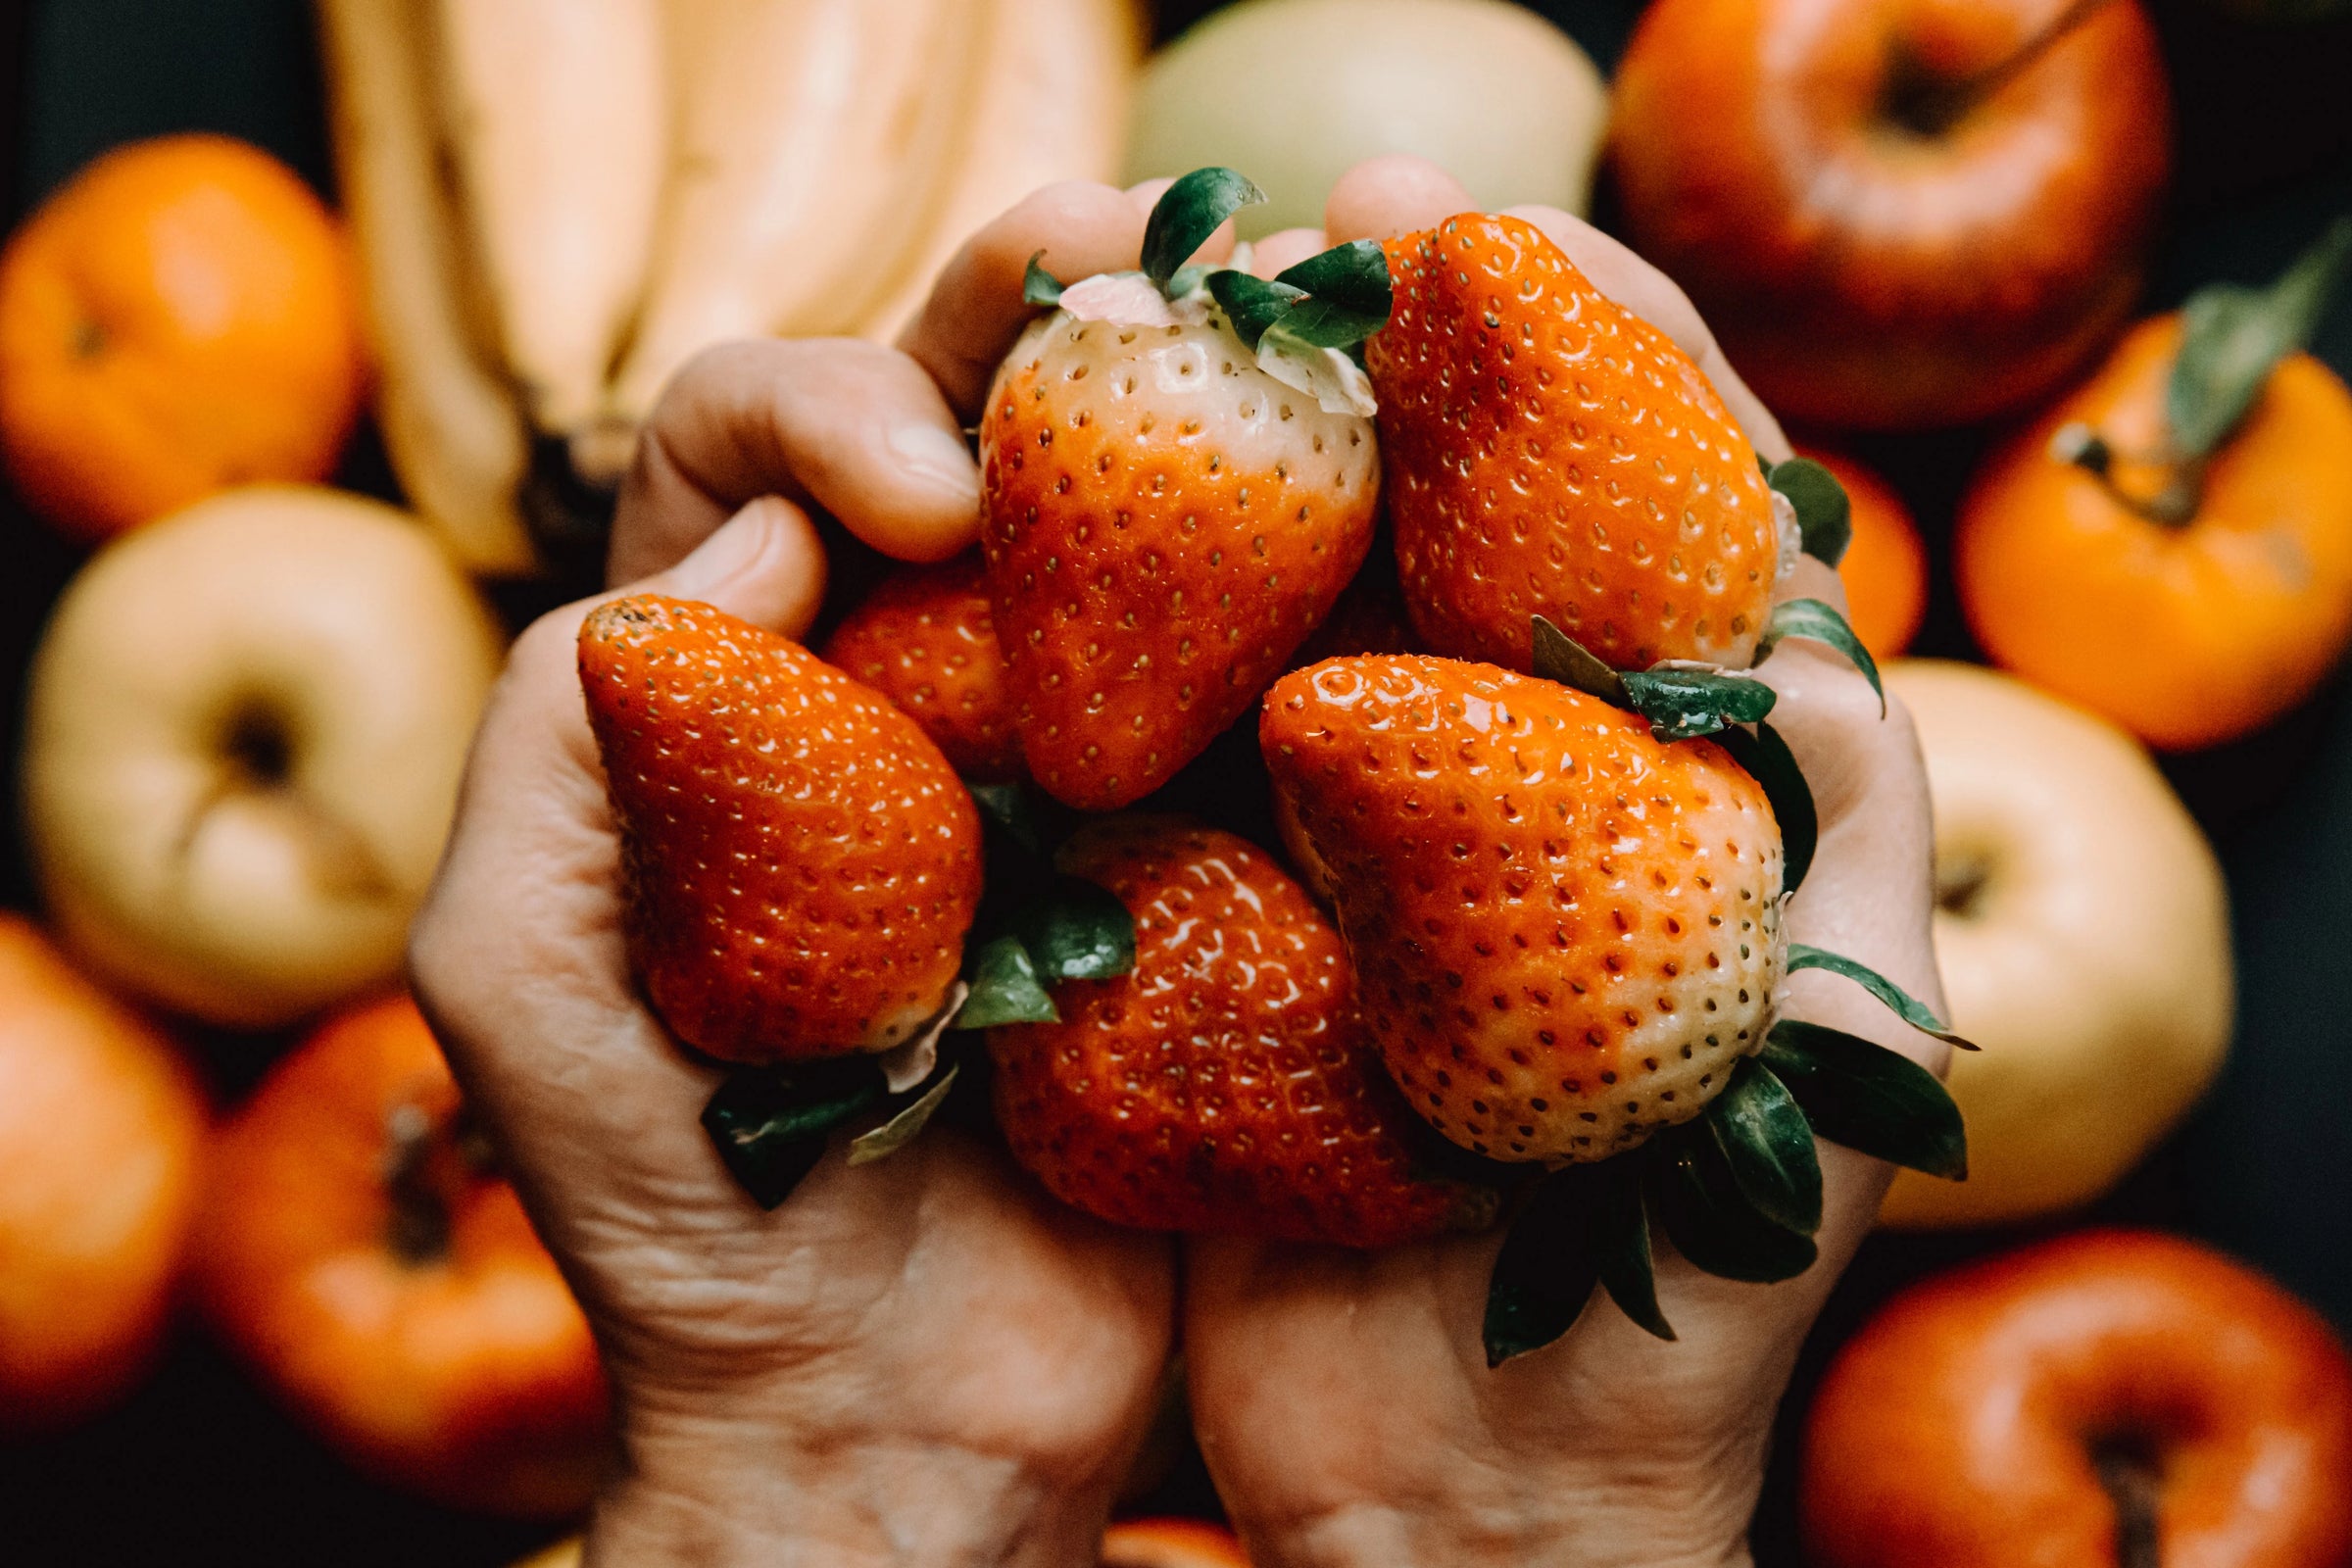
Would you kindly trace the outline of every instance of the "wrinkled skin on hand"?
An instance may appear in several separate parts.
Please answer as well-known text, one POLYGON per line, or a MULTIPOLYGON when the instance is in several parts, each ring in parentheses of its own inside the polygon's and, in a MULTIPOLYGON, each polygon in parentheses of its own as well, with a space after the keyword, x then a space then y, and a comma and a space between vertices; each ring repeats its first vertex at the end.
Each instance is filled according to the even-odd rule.
MULTIPOLYGON (((1829 1147, 1821 1264, 1774 1288, 1716 1281, 1661 1254, 1660 1298, 1683 1340, 1659 1345, 1599 1301, 1559 1344, 1489 1372, 1478 1337, 1493 1234, 1367 1255, 1215 1238, 1189 1242, 1180 1304, 1173 1244, 1060 1210, 998 1153, 942 1127, 881 1163, 849 1170, 839 1149, 772 1214, 737 1192, 696 1121, 718 1073, 683 1054, 638 999, 621 936, 617 846, 573 667, 583 603, 550 613, 520 638, 483 722, 442 874, 413 938, 415 983, 466 1090, 494 1127, 527 1204, 596 1325, 615 1385, 623 1452, 588 1537, 590 1563, 1089 1564, 1110 1495, 1148 1419, 1181 1310, 1197 1424, 1219 1488, 1260 1565, 1726 1562, 1741 1554, 1771 1415, 1805 1329, 1874 1214, 1886 1167, 1829 1147)), ((976 538, 979 475, 959 433, 1023 323, 1019 278, 1032 252, 1063 279, 1133 266, 1156 184, 1127 192, 1072 183, 1043 190, 974 236, 897 350, 838 340, 729 344, 698 359, 656 410, 619 499, 608 580, 706 601, 790 635, 806 631, 823 594, 824 561, 809 515, 820 509, 887 555, 944 560, 976 538)), ((1823 817, 1819 858, 1789 911, 1791 937, 1853 955, 1936 1004, 1926 787, 1907 720, 1815 644, 1788 643, 1764 668, 1783 698, 1774 717, 1811 777, 1823 817)), ((1786 438, 1731 371, 1680 291, 1619 245, 1563 213, 1530 210, 1598 285, 1692 351, 1764 455, 1787 457, 1786 438)), ((1344 178, 1326 213, 1330 242, 1422 227, 1471 205, 1432 165, 1384 158, 1344 178)), ((1788 984, 1788 1008, 1940 1064, 1940 1052, 1839 980, 1808 972, 1788 984)), ((1252 268, 1267 275, 1324 247, 1327 233, 1292 229, 1258 243, 1252 268)), ((1808 561, 1786 590, 1839 601, 1835 573, 1808 561)))

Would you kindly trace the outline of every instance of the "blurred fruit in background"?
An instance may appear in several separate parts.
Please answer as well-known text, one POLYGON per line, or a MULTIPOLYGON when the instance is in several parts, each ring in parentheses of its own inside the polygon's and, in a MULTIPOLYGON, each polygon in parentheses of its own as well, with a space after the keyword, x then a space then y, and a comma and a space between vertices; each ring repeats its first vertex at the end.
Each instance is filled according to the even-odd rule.
POLYGON ((871 338, 893 342, 919 311, 940 273, 973 232, 1040 187, 1061 180, 1112 178, 1126 135, 1135 81, 1149 30, 1143 0, 999 0, 977 61, 978 98, 967 122, 953 138, 944 193, 926 221, 925 232, 886 297, 866 311, 857 330, 871 338))
POLYGON ((1102 1568, 1249 1568, 1249 1562, 1233 1533, 1221 1526, 1191 1518, 1150 1518, 1114 1522, 1105 1533, 1101 1561, 1102 1568))
POLYGON ((917 312, 938 270, 974 228, 1041 184, 1115 173, 1145 27, 1137 0, 710 0, 687 6, 639 0, 470 0, 434 9, 392 0, 318 0, 339 172, 357 232, 382 377, 378 413, 402 488, 471 570, 521 573, 576 526, 560 498, 576 474, 599 486, 614 482, 632 456, 636 428, 675 370, 704 346, 739 336, 847 332, 890 338, 917 312))
POLYGON ((1541 203, 1584 213, 1607 113, 1607 92, 1597 69, 1574 40, 1543 19, 1504 0, 1245 0, 1201 22, 1152 57, 1142 85, 1125 167, 1131 182, 1215 164, 1246 170, 1270 199, 1238 215, 1241 235, 1251 239, 1289 226, 1322 227, 1324 197, 1341 173, 1366 157, 1407 152, 1431 159, 1456 174, 1483 208, 1541 203))
POLYGON ((32 662, 23 763, 29 849, 59 933, 77 954, 130 990, 213 1022, 251 1027, 281 1025, 400 973, 407 924, 436 865, 472 726, 501 659, 502 636, 469 585, 410 516, 378 503, 317 487, 260 486, 220 495, 120 540, 85 566, 59 603, 32 662))
POLYGON ((2337 1568, 2352 1557, 2352 1364, 2321 1316, 2257 1274, 2189 1242, 2147 1233, 2090 1231, 1934 1277, 1897 1297, 1838 1354, 1814 1400, 1802 1446, 1799 1502, 1808 1560, 1819 1568, 1963 1568, 2119 1563, 2125 1568, 2337 1568))
POLYGON ((1803 444, 1799 454, 1821 464, 1839 481, 1850 503, 1851 540, 1837 568, 1848 599, 1848 620, 1876 660, 1886 661, 1902 655, 1917 634, 1925 612, 1928 590, 1927 552, 1915 520, 1899 495, 1877 472, 1844 454, 1803 444))
POLYGON ((466 1111, 437 1046, 412 1002, 399 996, 345 1011, 281 1060, 220 1132, 208 1180, 193 1267, 195 1293, 208 1321, 296 1416, 363 1471, 454 1507, 556 1518, 583 1509, 609 1462, 606 1384, 587 1323, 466 1111))
POLYGON ((1958 424, 2020 407, 2050 391, 2116 330, 2132 307, 2169 169, 2169 94, 2153 27, 2137 0, 1658 0, 1644 14, 1618 71, 1610 154, 1630 241, 1690 292, 1743 377, 1782 417, 1841 427, 1904 428, 1958 424))
POLYGON ((518 499, 530 463, 528 433, 506 375, 483 343, 481 286, 469 273, 450 173, 455 156, 430 111, 432 72, 414 0, 318 0, 317 10, 338 184, 355 238, 376 375, 374 413, 390 461, 411 505, 431 523, 452 555, 470 571, 501 575, 528 572, 539 559, 518 499))
POLYGON ((78 974, 36 927, 20 915, 0 914, 0 1435, 54 1428, 86 1416, 121 1396, 147 1370, 162 1340, 195 1206, 207 1114, 204 1097, 171 1042, 78 974))
POLYGON ((1994 671, 1944 662, 1901 662, 1886 667, 1886 684, 1912 710, 1934 802, 1938 906, 1934 936, 1953 1024, 1984 1049, 1953 1057, 1948 1086, 1967 1122, 1970 1177, 1959 1184, 1899 1172, 1881 1214, 1886 1223, 1910 1227, 2006 1223, 2081 1206, 2110 1191, 2181 1119, 2219 1070, 2231 1031, 2233 981, 2226 889, 2211 849, 2142 748, 2114 726, 1994 671))
POLYGON ((2352 219, 2347 219, 2269 291, 2223 284, 2133 329, 2095 372, 1986 461, 1962 503, 1955 540, 1955 576, 1972 629, 1996 662, 2113 718, 2163 750, 2215 746, 2263 726, 2309 697, 2337 665, 2352 635, 2352 394, 2328 367, 2301 349, 2352 259, 2352 219))
MULTIPOLYGON (((433 91, 449 134, 463 230, 471 240, 498 351, 535 426, 560 431, 580 427, 598 412, 604 378, 639 301, 654 241, 669 116, 661 7, 656 0, 426 0, 423 29, 435 42, 433 91)), ((696 0, 699 8, 716 9, 720 0, 696 0)))
POLYGON ((17 230, 0 259, 0 447, 13 482, 51 522, 89 540, 148 521, 235 483, 321 480, 333 470, 359 412, 365 376, 358 304, 346 237, 338 221, 295 174, 264 151, 223 136, 188 133, 125 145, 89 165, 17 230))

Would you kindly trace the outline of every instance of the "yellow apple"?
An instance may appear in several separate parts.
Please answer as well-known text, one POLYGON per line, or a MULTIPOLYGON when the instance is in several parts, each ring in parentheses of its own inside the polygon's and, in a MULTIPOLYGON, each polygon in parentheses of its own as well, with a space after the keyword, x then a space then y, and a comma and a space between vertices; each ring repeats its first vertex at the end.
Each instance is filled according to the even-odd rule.
POLYGON ((1880 1217, 1889 1226, 1932 1227, 2005 1223, 2079 1206, 2110 1191, 2191 1107, 2220 1066, 2231 1029, 2233 981, 2225 884, 2205 839, 2138 743, 2106 721, 1989 669, 1924 660, 1890 665, 1886 683, 1911 709, 1925 755, 1936 814, 1936 951, 1954 1026, 1983 1050, 1954 1055, 1949 1086, 1967 1120, 1971 1176, 1957 1184, 1900 1172, 1880 1217))
POLYGON ((1583 213, 1608 113, 1606 88, 1589 56, 1558 27, 1508 0, 1248 0, 1207 18, 1152 58, 1139 92, 1126 162, 1130 180, 1180 174, 1203 164, 1232 166, 1258 183, 1270 199, 1238 215, 1246 239, 1290 226, 1321 226, 1325 194, 1348 168, 1377 154, 1413 153, 1435 160, 1462 180, 1482 208, 1544 203, 1583 213))
POLYGON ((137 993, 212 1022, 254 1028, 283 1024, 399 974, 407 925, 438 859, 470 732, 501 658, 502 637, 475 592, 406 514, 365 499, 315 487, 266 486, 227 492, 119 539, 71 584, 44 634, 30 676, 23 775, 30 842, 46 900, 63 938, 99 971, 137 993))

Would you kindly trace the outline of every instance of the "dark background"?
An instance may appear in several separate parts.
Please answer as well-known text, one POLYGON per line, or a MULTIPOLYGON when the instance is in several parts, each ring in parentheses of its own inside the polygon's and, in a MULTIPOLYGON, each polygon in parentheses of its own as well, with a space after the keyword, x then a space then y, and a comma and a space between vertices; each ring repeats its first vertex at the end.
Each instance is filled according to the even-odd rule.
MULTIPOLYGON (((2219 1087, 2182 1132, 2089 1218, 2162 1224, 2208 1239, 2264 1267, 2352 1331, 2352 710, 2339 684, 2261 737, 2167 765, 2222 852, 2235 903, 2241 995, 2237 1046, 2219 1087)), ((365 1484, 286 1423, 195 1329, 183 1330, 163 1372, 123 1410, 63 1438, 0 1448, 0 1559, 26 1565, 151 1564, 167 1550, 180 1561, 455 1568, 507 1563, 554 1532, 451 1515, 365 1484)), ((260 142, 331 193, 309 7, 300 0, 0 0, 0 164, 11 223, 92 156, 121 140, 194 127, 260 142)), ((2170 307, 2206 280, 2267 280, 2352 202, 2352 17, 2320 26, 2271 27, 2229 20, 2191 0, 2156 4, 2178 100, 2178 169, 2170 221, 2149 290, 2149 308, 2170 307)), ((1926 529, 1939 573, 1920 653, 1973 656, 1941 567, 1954 498, 1990 433, 1974 431, 1854 443, 1902 489, 1926 529)), ((0 493, 0 729, 15 752, 23 669, 50 604, 79 557, 0 493)), ((1925 1270, 2018 1240, 2018 1233, 1871 1240, 1816 1331, 1784 1416, 1783 1461, 1823 1357, 1892 1289, 1925 1270)), ((1553 0, 1537 6, 1611 66, 1641 7, 1635 0, 1553 0)), ((207 1036, 198 1042, 221 1094, 233 1098, 284 1043, 276 1038, 207 1036)), ((1760 1562, 1791 1563, 1789 1477, 1778 1463, 1755 1528, 1760 1562)), ((35 899, 16 833, 0 831, 0 904, 29 907, 35 899)), ((1191 1460, 1150 1501, 1189 1512, 1214 1508, 1204 1476, 1191 1460)), ((341 482, 391 495, 381 451, 364 434, 348 458, 341 482)), ((2352 302, 2325 323, 2314 350, 2352 375, 2352 302)), ((1215 5, 1170 0, 1159 8, 1163 38, 1215 5)), ((16 822, 14 766, 0 771, 0 820, 16 822)), ((545 589, 505 593, 503 609, 523 615, 545 589)))

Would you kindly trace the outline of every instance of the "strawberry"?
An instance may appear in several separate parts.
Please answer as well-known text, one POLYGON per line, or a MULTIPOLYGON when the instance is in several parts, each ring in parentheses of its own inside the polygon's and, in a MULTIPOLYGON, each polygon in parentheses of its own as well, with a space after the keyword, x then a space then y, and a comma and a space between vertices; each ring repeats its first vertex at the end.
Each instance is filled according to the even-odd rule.
POLYGON ((1762 788, 1712 741, 1659 742, 1644 719, 1564 686, 1489 666, 1424 656, 1340 659, 1286 676, 1266 695, 1259 735, 1277 797, 1293 811, 1328 878, 1378 1050, 1415 1108, 1448 1139, 1500 1160, 1601 1160, 1701 1111, 1742 1056, 1760 1050, 1786 956, 1780 918, 1783 859, 1780 830, 1762 788))
POLYGON ((1753 450, 1698 368, 1666 336, 1599 293, 1545 234, 1518 219, 1471 214, 1386 243, 1395 305, 1388 323, 1367 345, 1367 364, 1379 399, 1386 480, 1405 598, 1416 630, 1434 652, 1530 669, 1532 615, 1542 613, 1614 668, 1637 669, 1670 659, 1746 667, 1764 629, 1782 559, 1794 560, 1753 450))
POLYGON ((1378 453, 1359 371, 1333 348, 1273 329, 1253 314, 1245 339, 1228 308, 1175 268, 1252 188, 1226 171, 1200 171, 1169 189, 1147 233, 1144 273, 1094 277, 1063 288, 1038 273, 1032 289, 1059 306, 1029 328, 998 372, 980 425, 984 501, 983 548, 1021 744, 1035 780, 1066 804, 1094 810, 1124 807, 1161 785, 1241 715, 1326 614, 1366 555, 1374 522, 1378 453))
POLYGON ((628 946, 654 1006, 681 1041, 714 1056, 745 1062, 790 1061, 882 1050, 902 1042, 942 1007, 956 974, 981 889, 981 833, 972 800, 933 743, 890 702, 789 641, 703 604, 643 595, 609 601, 586 617, 578 642, 581 682, 623 844, 628 946))
POLYGON ((1136 919, 1135 968, 1112 980, 1064 982, 1055 994, 1062 1022, 1007 1025, 990 1031, 999 1119, 1015 1156, 1064 1202, 1118 1223, 1152 1229, 1234 1231, 1365 1248, 1388 1246, 1491 1218, 1495 1201, 1490 1190, 1416 1173, 1407 1109, 1368 1050, 1342 941, 1300 890, 1256 848, 1232 834, 1170 817, 1128 817, 1091 824, 1063 848, 1062 867, 1113 893, 1136 919))
POLYGON ((919 725, 961 775, 977 783, 1012 782, 1023 776, 1023 766, 981 558, 974 552, 938 565, 903 568, 884 580, 836 629, 823 648, 824 659, 890 699, 919 725))

